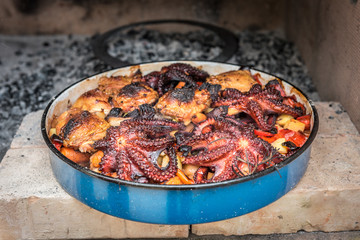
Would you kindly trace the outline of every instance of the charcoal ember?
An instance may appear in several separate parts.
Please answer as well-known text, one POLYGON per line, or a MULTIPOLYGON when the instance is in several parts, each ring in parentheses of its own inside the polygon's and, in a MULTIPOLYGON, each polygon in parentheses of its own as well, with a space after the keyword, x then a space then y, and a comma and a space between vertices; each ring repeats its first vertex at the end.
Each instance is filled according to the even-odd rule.
POLYGON ((41 73, 42 73, 48 77, 52 77, 56 75, 56 69, 49 64, 47 64, 41 69, 41 73))

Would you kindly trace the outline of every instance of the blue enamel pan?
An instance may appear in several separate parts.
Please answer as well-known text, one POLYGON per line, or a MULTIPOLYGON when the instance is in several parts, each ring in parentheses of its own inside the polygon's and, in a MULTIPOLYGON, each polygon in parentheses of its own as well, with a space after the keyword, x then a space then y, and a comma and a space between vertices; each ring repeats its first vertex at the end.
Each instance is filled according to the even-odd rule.
MULTIPOLYGON (((295 187, 305 173, 310 157, 311 145, 316 135, 319 122, 317 112, 312 102, 299 90, 286 81, 281 80, 287 94, 295 94, 298 100, 304 104, 308 114, 312 114, 311 132, 307 142, 293 155, 276 166, 246 177, 215 183, 191 185, 167 185, 147 184, 124 181, 99 174, 77 164, 63 156, 51 143, 48 137, 48 133, 54 115, 59 115, 83 93, 97 86, 99 78, 103 76, 120 75, 128 75, 138 67, 145 74, 175 62, 162 62, 150 63, 117 69, 96 75, 80 81, 67 88, 51 100, 44 112, 41 123, 41 129, 43 137, 50 151, 50 161, 55 178, 66 192, 83 203, 97 210, 116 217, 141 222, 159 224, 194 224, 218 221, 240 216, 257 210, 277 200, 295 187)), ((196 66, 200 66, 206 71, 213 74, 240 69, 237 65, 203 61, 181 61, 196 66)), ((252 74, 260 73, 264 84, 275 77, 257 70, 251 69, 252 74)))

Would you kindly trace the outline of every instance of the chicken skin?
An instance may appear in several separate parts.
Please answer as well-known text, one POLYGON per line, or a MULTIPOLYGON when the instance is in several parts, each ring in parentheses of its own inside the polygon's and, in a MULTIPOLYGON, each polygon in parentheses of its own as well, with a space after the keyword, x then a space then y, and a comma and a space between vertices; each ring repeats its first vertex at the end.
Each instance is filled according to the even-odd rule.
POLYGON ((116 77, 110 76, 112 77, 101 77, 99 81, 98 88, 103 92, 110 96, 113 96, 117 95, 122 88, 131 83, 133 78, 132 77, 124 76, 114 76, 116 77))
POLYGON ((129 75, 130 76, 121 75, 121 76, 101 77, 98 84, 98 88, 105 93, 110 96, 116 96, 122 88, 129 84, 137 82, 140 82, 142 78, 142 74, 140 70, 138 69, 133 69, 134 73, 129 75))
POLYGON ((157 92, 150 87, 145 85, 145 84, 137 82, 126 85, 122 88, 119 92, 113 99, 113 103, 115 107, 120 108, 125 112, 129 112, 134 110, 138 108, 140 105, 145 104, 149 104, 149 105, 153 104, 157 101, 159 97, 157 92))
POLYGON ((63 139, 63 145, 66 147, 71 147, 82 152, 93 152, 92 144, 96 141, 101 139, 105 137, 106 131, 110 126, 110 124, 100 117, 95 114, 88 111, 83 111, 76 108, 72 108, 59 116, 57 120, 56 129, 56 134, 63 139))
POLYGON ((72 108, 76 108, 80 109, 84 111, 95 112, 102 112, 107 115, 110 111, 112 107, 108 100, 109 100, 109 96, 100 90, 100 89, 97 88, 86 92, 80 96, 72 106, 72 108))
POLYGON ((159 100, 155 107, 159 111, 163 114, 174 118, 175 120, 182 121, 186 124, 190 122, 192 117, 197 114, 209 107, 211 103, 210 94, 206 89, 200 90, 193 88, 176 88, 164 94, 159 100))
POLYGON ((227 88, 233 88, 238 90, 242 92, 248 92, 251 88, 253 85, 257 83, 255 79, 251 76, 250 72, 245 70, 240 70, 236 71, 232 71, 226 72, 216 75, 211 76, 205 80, 209 83, 214 85, 217 84, 221 85, 221 89, 223 90, 227 88))

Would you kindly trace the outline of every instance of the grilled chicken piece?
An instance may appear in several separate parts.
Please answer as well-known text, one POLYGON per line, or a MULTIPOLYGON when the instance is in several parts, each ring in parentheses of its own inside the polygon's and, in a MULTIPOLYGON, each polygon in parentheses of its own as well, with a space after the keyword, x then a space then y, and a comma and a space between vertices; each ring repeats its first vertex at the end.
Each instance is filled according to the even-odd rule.
POLYGON ((147 104, 151 105, 157 101, 159 97, 157 92, 151 88, 142 83, 137 82, 126 85, 119 92, 113 99, 113 103, 115 107, 120 108, 125 112, 129 112, 134 110, 138 108, 139 106, 143 104, 147 104))
POLYGON ((117 95, 122 88, 132 82, 132 77, 124 76, 117 76, 113 77, 101 77, 99 81, 98 88, 105 93, 111 96, 113 96, 117 95))
POLYGON ((116 96, 122 88, 131 83, 138 82, 142 81, 142 75, 141 71, 137 68, 136 67, 132 70, 136 72, 128 76, 117 76, 105 77, 101 77, 98 84, 98 88, 105 93, 111 96, 116 96))
POLYGON ((157 109, 164 115, 170 116, 177 120, 182 121, 187 125, 190 122, 192 117, 209 107, 211 103, 210 94, 206 89, 202 90, 191 88, 176 88, 168 92, 163 95, 155 106, 156 110, 157 109))
POLYGON ((219 74, 214 76, 210 76, 207 80, 207 82, 214 85, 217 84, 221 85, 221 89, 223 90, 227 88, 234 88, 242 92, 248 92, 253 85, 257 83, 255 79, 251 76, 250 72, 245 70, 240 70, 236 71, 231 71, 219 74))
POLYGON ((110 124, 100 117, 95 114, 88 111, 83 111, 80 109, 72 108, 60 115, 57 120, 56 129, 56 134, 63 139, 63 145, 66 147, 71 147, 82 152, 93 152, 94 150, 92 144, 96 141, 101 139, 105 137, 106 131, 110 126, 110 124))
POLYGON ((86 92, 80 96, 72 106, 72 108, 76 108, 80 109, 84 111, 95 112, 102 112, 107 115, 110 111, 112 107, 108 100, 109 100, 109 95, 106 94, 97 88, 86 92))

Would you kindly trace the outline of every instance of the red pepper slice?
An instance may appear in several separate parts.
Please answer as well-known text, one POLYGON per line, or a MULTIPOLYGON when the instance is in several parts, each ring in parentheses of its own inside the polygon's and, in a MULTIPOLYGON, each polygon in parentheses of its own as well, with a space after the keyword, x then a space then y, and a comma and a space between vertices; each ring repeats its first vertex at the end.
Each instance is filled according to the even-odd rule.
POLYGON ((276 136, 271 137, 257 136, 260 138, 264 140, 265 141, 269 142, 270 143, 274 142, 277 138, 276 136))
POLYGON ((280 138, 284 138, 287 140, 285 141, 290 141, 294 143, 297 147, 300 147, 306 142, 307 138, 306 136, 299 132, 296 132, 292 130, 286 129, 280 129, 277 134, 273 134, 275 135, 269 137, 265 136, 258 135, 258 137, 270 143, 271 143, 280 138))
POLYGON ((303 112, 307 111, 306 110, 304 106, 304 105, 299 102, 297 102, 295 96, 293 95, 289 97, 287 97, 285 98, 283 102, 283 103, 288 105, 294 108, 297 107, 301 109, 302 109, 303 112))
POLYGON ((62 144, 63 143, 53 140, 52 139, 52 143, 58 151, 60 151, 62 144))
POLYGON ((310 129, 310 124, 311 116, 310 115, 306 115, 302 116, 295 119, 305 124, 305 129, 308 130, 310 129))
POLYGON ((50 138, 51 142, 59 152, 62 146, 63 141, 60 138, 60 137, 55 134, 53 134, 50 138))
POLYGON ((273 137, 275 134, 268 132, 260 130, 254 129, 254 133, 258 136, 271 137, 273 137))
POLYGON ((294 143, 297 147, 301 147, 306 142, 307 138, 306 136, 299 132, 294 132, 294 134, 288 139, 285 140, 290 141, 294 143))

